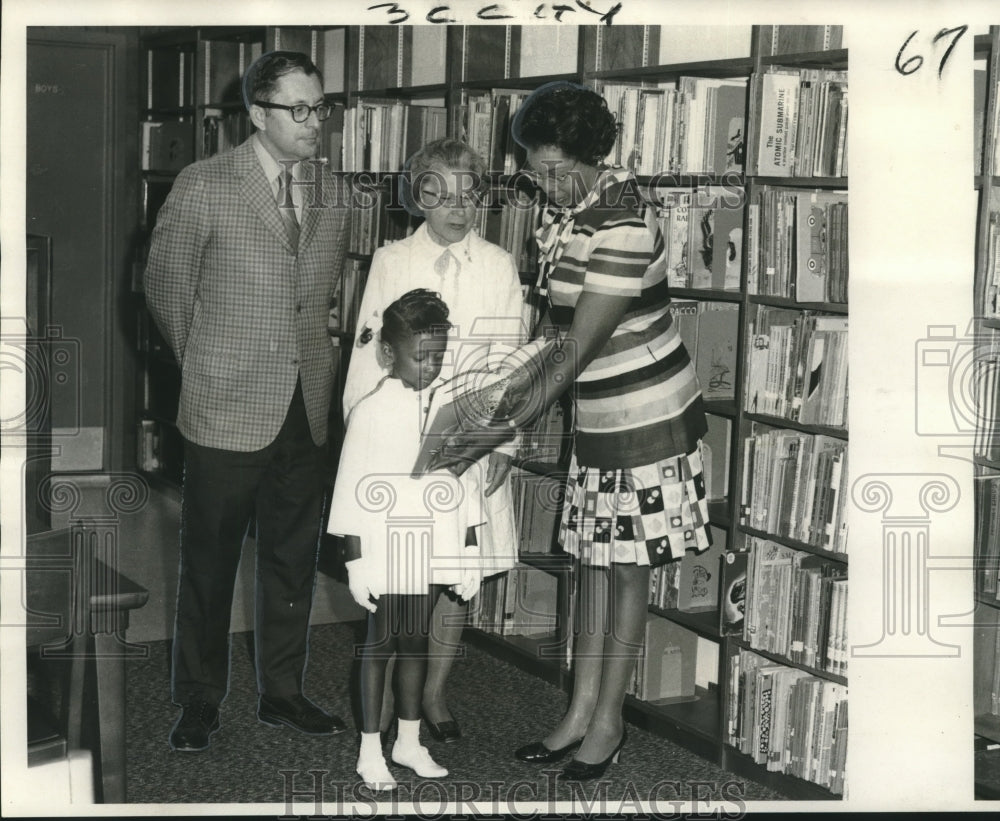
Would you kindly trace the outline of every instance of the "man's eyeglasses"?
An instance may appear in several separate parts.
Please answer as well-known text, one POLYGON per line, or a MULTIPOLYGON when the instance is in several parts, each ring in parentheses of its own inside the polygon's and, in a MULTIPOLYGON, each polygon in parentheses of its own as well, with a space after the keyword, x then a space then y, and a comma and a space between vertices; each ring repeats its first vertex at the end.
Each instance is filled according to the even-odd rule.
POLYGON ((314 106, 310 106, 305 104, 299 104, 293 106, 265 101, 255 100, 253 104, 264 108, 285 110, 289 111, 294 122, 299 123, 305 122, 309 117, 312 112, 315 112, 318 120, 323 121, 329 118, 333 110, 333 106, 326 103, 321 103, 314 106))

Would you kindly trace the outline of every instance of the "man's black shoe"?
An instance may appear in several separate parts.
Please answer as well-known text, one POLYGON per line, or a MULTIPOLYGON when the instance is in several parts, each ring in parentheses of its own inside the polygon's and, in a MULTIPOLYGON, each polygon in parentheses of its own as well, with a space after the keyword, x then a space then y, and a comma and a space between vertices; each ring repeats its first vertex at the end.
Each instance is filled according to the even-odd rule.
POLYGON ((262 723, 276 727, 283 724, 309 735, 332 735, 342 732, 346 729, 346 725, 339 717, 331 716, 300 694, 288 699, 261 696, 258 703, 257 717, 262 723))
POLYGON ((169 743, 174 751, 191 752, 198 752, 209 748, 211 736, 220 728, 219 709, 203 701, 196 701, 183 706, 183 711, 170 734, 169 743))

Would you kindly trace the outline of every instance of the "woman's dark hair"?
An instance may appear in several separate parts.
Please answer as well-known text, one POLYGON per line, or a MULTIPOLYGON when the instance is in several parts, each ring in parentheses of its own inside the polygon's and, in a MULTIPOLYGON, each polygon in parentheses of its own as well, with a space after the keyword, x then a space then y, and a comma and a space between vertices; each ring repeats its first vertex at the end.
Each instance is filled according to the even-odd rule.
POLYGON ((512 122, 512 133, 516 142, 527 149, 534 149, 543 146, 555 146, 568 157, 591 166, 599 166, 611 151, 619 132, 619 126, 614 115, 610 112, 603 97, 587 87, 565 81, 558 81, 538 87, 519 107, 512 122))
POLYGON ((270 102, 275 92, 277 82, 282 76, 297 71, 302 71, 308 76, 317 76, 322 86, 323 80, 322 73, 305 53, 279 50, 265 53, 254 61, 244 74, 242 88, 244 104, 248 111, 255 100, 270 102))
POLYGON ((444 333, 452 326, 448 320, 449 310, 438 293, 425 289, 414 289, 398 298, 385 309, 382 319, 381 340, 391 345, 396 344, 411 334, 434 333, 444 333))

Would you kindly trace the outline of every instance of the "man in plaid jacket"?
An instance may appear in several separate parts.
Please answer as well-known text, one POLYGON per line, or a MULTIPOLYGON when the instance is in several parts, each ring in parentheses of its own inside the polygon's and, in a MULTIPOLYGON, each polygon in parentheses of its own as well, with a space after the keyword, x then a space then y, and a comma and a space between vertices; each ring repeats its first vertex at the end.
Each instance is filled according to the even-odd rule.
POLYGON ((256 133, 237 148, 188 166, 178 176, 155 227, 144 281, 149 308, 181 365, 182 379, 177 425, 185 441, 180 574, 173 651, 172 697, 184 709, 169 738, 174 750, 203 751, 219 726, 219 707, 228 690, 230 613, 243 539, 252 520, 256 522, 255 650, 259 696, 257 718, 272 726, 284 724, 311 735, 328 735, 346 729, 343 721, 323 711, 304 696, 303 684, 323 499, 322 457, 333 381, 334 355, 327 333, 328 309, 342 275, 348 215, 345 189, 316 157, 322 120, 329 116, 319 71, 304 53, 273 51, 256 60, 243 79, 244 99, 256 133))

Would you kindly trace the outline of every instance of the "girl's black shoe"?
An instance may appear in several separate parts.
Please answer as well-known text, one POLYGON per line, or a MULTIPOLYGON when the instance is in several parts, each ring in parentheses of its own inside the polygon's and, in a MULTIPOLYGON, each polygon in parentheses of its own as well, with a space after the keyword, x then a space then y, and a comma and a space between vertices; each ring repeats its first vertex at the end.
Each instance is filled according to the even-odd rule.
POLYGON ((573 759, 556 778, 561 780, 576 781, 587 781, 602 777, 610 764, 619 762, 622 748, 627 738, 627 729, 623 727, 623 734, 618 744, 612 752, 604 761, 597 763, 586 763, 573 759))
POLYGON ((540 741, 530 743, 516 750, 515 757, 522 761, 540 764, 554 763, 561 760, 567 755, 575 752, 582 743, 582 738, 557 750, 551 750, 540 741))

